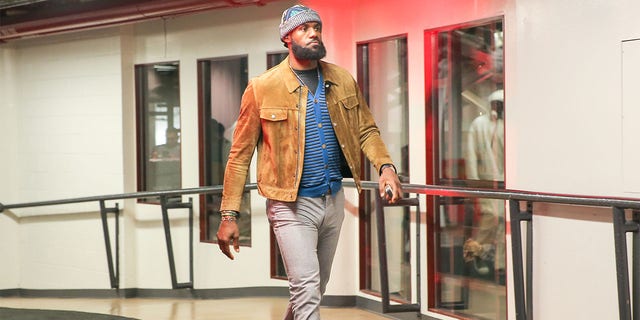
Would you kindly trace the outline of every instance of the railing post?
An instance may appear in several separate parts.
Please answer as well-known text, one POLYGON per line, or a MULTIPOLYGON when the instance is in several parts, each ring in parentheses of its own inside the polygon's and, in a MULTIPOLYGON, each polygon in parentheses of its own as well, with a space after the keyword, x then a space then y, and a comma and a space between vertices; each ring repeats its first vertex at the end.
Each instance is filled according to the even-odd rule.
POLYGON ((632 232, 637 233, 638 229, 638 224, 634 222, 627 222, 626 220, 625 209, 618 207, 613 207, 613 217, 614 239, 616 262, 616 271, 618 291, 619 319, 624 320, 632 320, 631 307, 631 303, 629 281, 629 273, 627 253, 627 247, 626 232, 632 232))
POLYGON ((117 202, 114 208, 106 208, 104 200, 100 200, 100 210, 105 244, 110 281, 111 288, 115 289, 119 289, 119 205, 117 202), (113 254, 107 218, 107 213, 114 213, 115 221, 115 240, 114 240, 116 249, 115 258, 115 266, 113 260, 113 254))
MULTIPOLYGON (((631 292, 633 293, 632 297, 632 301, 633 319, 640 319, 640 293, 636 291, 640 288, 640 256, 639 252, 640 248, 640 236, 639 232, 633 232, 633 241, 632 264, 632 281, 631 292)), ((640 210, 633 210, 632 218, 634 223, 640 226, 640 210)))
POLYGON ((162 216, 165 234, 165 238, 167 249, 172 285, 172 289, 185 288, 193 288, 193 214, 192 199, 190 198, 188 203, 176 202, 169 202, 166 196, 160 197, 162 210, 162 216), (185 208, 189 209, 189 278, 190 276, 189 282, 183 283, 178 283, 177 278, 174 253, 170 229, 170 222, 167 210, 175 208, 185 208))
POLYGON ((526 218, 527 216, 527 226, 526 243, 525 247, 526 249, 525 268, 526 272, 526 280, 525 284, 526 288, 525 292, 526 300, 526 308, 529 319, 533 319, 533 250, 533 224, 532 220, 533 216, 533 202, 527 200, 526 218))
POLYGON ((420 248, 420 215, 419 198, 404 198, 393 204, 390 204, 383 200, 380 196, 376 195, 376 214, 377 222, 378 252, 379 260, 381 296, 382 304, 382 313, 399 312, 420 312, 421 308, 420 285, 421 287, 420 278, 420 258, 419 254, 420 248), (416 239, 417 243, 416 264, 416 271, 417 303, 402 304, 396 305, 391 305, 390 300, 388 267, 385 226, 384 207, 416 207, 416 239))
POLYGON ((376 210, 377 226, 378 246, 378 250, 380 274, 380 280, 382 307, 382 313, 387 313, 390 305, 389 287, 387 259, 385 224, 384 210, 383 209, 382 200, 380 196, 376 196, 376 210))
MULTIPOLYGON (((531 224, 532 217, 531 206, 528 206, 528 211, 520 212, 520 200, 509 200, 510 207, 509 214, 510 212, 511 235, 513 264, 514 286, 515 303, 516 319, 523 320, 532 319, 532 313, 531 293, 531 283, 528 284, 526 289, 529 294, 525 294, 524 266, 522 248, 522 234, 521 221, 529 221, 531 224), (529 303, 524 302, 529 300, 529 303)), ((531 249, 528 247, 527 258, 527 271, 528 275, 532 272, 531 268, 530 253, 531 249)), ((528 231, 527 239, 531 239, 532 235, 528 231)), ((532 279, 529 275, 527 279, 532 279)), ((528 244, 532 241, 528 240, 528 244)))

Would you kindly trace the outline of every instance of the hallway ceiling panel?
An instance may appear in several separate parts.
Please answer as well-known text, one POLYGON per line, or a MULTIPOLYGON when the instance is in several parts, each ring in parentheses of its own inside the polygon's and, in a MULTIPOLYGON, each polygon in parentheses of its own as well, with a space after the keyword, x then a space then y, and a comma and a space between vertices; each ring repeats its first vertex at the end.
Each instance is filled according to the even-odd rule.
POLYGON ((255 5, 259 6, 280 0, 0 0, 0 42, 16 39, 93 28, 103 27, 186 14, 216 9, 255 5))

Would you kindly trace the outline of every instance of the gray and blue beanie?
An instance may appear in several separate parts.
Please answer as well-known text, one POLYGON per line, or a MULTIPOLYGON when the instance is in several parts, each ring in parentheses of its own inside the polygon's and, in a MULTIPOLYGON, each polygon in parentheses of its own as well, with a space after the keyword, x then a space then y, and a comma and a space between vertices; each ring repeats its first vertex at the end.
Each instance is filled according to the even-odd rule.
POLYGON ((305 23, 310 22, 315 22, 322 23, 319 14, 314 10, 309 8, 302 5, 295 5, 283 11, 281 22, 279 26, 280 39, 282 39, 293 30, 297 27, 305 23))

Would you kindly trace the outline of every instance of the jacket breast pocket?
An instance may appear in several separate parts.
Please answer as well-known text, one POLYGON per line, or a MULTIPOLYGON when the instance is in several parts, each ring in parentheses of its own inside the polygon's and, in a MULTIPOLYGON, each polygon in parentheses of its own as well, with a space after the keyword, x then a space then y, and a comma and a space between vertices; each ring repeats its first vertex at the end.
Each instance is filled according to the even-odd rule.
POLYGON ((265 138, 269 138, 271 142, 276 145, 286 145, 289 138, 288 137, 292 136, 292 130, 295 124, 290 120, 294 120, 288 109, 282 108, 262 108, 260 111, 260 115, 262 130, 262 134, 265 138))
POLYGON ((359 103, 358 99, 356 95, 350 95, 338 100, 339 112, 343 120, 347 124, 347 128, 344 130, 357 130, 359 124, 358 117, 358 107, 359 103))
POLYGON ((346 97, 339 100, 339 105, 343 107, 344 109, 351 110, 358 106, 358 100, 355 94, 350 96, 346 97))
POLYGON ((286 109, 276 108, 262 108, 260 111, 260 117, 262 120, 269 121, 286 121, 288 117, 288 113, 286 109))

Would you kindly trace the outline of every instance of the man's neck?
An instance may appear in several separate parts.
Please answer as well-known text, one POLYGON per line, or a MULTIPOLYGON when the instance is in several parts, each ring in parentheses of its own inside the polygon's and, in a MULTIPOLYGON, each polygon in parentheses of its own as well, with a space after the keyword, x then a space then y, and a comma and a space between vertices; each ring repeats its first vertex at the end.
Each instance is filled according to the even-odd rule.
POLYGON ((317 68, 318 64, 318 60, 309 60, 297 59, 290 51, 289 56, 289 62, 291 67, 296 70, 309 70, 317 68))

